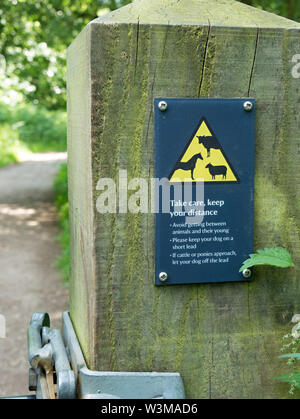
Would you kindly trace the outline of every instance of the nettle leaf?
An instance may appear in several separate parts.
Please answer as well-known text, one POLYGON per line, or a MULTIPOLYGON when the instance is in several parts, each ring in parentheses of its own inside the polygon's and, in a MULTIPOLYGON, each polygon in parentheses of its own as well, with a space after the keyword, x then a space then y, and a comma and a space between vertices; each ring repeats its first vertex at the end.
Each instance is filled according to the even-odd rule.
POLYGON ((276 377, 276 379, 281 381, 283 382, 287 382, 291 384, 295 384, 299 389, 300 385, 300 373, 296 372, 295 373, 287 374, 280 376, 276 377))
POLYGON ((291 377, 292 374, 286 374, 284 375, 275 377, 275 379, 280 381, 285 382, 291 383, 292 380, 291 377))
POLYGON ((287 354, 279 356, 279 358, 291 358, 295 359, 300 360, 300 353, 290 353, 292 354, 287 354))
POLYGON ((250 258, 243 262, 243 264, 239 271, 241 272, 245 269, 258 265, 268 265, 275 266, 283 268, 286 268, 294 266, 290 253, 286 249, 279 247, 275 247, 273 248, 266 248, 263 250, 259 250, 254 254, 250 254, 250 258))

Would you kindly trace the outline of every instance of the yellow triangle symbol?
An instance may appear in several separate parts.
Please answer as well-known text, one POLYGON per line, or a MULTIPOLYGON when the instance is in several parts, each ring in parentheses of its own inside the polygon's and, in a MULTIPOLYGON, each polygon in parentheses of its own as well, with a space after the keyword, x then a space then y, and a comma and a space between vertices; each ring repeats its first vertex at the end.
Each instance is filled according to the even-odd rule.
POLYGON ((238 177, 228 160, 224 152, 220 143, 209 126, 207 121, 203 118, 200 123, 197 130, 193 135, 190 141, 175 165, 169 177, 170 182, 196 182, 197 180, 212 183, 222 183, 224 182, 239 183, 238 177))

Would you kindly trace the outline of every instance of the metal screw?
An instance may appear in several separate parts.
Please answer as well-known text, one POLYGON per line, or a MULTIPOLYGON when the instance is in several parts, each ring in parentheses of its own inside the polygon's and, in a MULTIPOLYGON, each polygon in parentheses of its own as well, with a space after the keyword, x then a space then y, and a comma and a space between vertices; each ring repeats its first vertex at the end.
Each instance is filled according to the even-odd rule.
POLYGON ((167 110, 168 106, 167 102, 163 101, 160 101, 158 104, 158 106, 159 110, 163 112, 167 110))
POLYGON ((242 274, 244 278, 248 278, 251 277, 252 273, 253 272, 249 269, 244 269, 246 270, 243 270, 242 274))
POLYGON ((253 109, 253 105, 252 102, 248 101, 246 101, 243 106, 245 111, 249 112, 253 109))
POLYGON ((167 281, 168 277, 168 274, 165 272, 161 272, 159 275, 159 279, 162 283, 163 282, 167 281))

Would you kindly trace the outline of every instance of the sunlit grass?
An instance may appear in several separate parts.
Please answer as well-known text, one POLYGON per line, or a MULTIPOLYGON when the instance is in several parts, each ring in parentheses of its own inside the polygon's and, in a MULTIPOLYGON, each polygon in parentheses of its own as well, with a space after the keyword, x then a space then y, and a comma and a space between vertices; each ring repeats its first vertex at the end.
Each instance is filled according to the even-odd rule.
POLYGON ((22 154, 29 154, 30 151, 26 145, 19 140, 18 133, 12 127, 5 123, 6 124, 0 124, 0 167, 7 166, 5 165, 13 164, 18 162, 22 154))
POLYGON ((61 152, 66 151, 66 112, 62 111, 50 111, 42 107, 23 103, 13 106, 0 103, 0 167, 18 162, 21 156, 28 153, 47 152, 61 152))

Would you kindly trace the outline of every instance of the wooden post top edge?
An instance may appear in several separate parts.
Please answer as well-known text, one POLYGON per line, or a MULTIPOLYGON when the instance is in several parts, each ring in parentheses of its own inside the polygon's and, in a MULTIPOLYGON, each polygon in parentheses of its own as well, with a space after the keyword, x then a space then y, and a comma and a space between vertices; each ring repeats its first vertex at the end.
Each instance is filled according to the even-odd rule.
POLYGON ((239 25, 233 26, 229 26, 218 24, 212 24, 208 22, 204 24, 186 24, 164 23, 148 23, 137 21, 120 22, 116 21, 104 21, 97 18, 87 24, 86 27, 100 26, 114 26, 131 25, 133 26, 138 25, 141 27, 145 26, 146 27, 173 27, 202 28, 210 28, 210 30, 231 30, 229 29, 238 31, 243 30, 252 30, 256 32, 259 30, 263 30, 269 32, 270 34, 274 34, 283 32, 294 33, 298 34, 300 30, 300 25, 297 27, 273 27, 252 25, 244 26, 239 25))
POLYGON ((125 23, 154 24, 185 25, 235 27, 281 28, 286 29, 290 28, 299 29, 300 23, 285 18, 250 6, 244 4, 234 0, 150 0, 135 0, 134 2, 94 20, 93 22, 114 24, 125 23))

